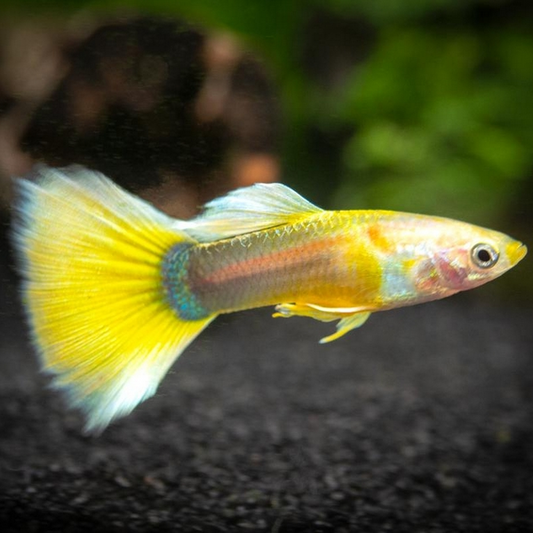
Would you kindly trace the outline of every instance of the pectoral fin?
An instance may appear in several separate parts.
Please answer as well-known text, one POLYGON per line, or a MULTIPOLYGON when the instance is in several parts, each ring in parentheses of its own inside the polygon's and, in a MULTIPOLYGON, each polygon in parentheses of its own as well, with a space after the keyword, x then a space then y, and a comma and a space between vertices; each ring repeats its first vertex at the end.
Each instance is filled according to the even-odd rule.
POLYGON ((323 344, 338 339, 349 331, 359 327, 365 323, 371 313, 358 307, 348 308, 332 308, 320 306, 312 304, 302 304, 284 303, 276 306, 276 312, 272 317, 278 317, 289 318, 293 316, 302 316, 309 317, 324 322, 330 322, 335 320, 339 320, 335 333, 329 336, 322 338, 319 342, 323 344))

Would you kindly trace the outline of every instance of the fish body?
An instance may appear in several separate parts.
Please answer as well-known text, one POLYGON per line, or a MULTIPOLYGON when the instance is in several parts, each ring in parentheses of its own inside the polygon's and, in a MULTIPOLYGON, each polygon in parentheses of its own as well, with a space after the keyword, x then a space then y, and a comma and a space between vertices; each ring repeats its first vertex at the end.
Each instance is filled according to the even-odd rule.
POLYGON ((431 301, 486 283, 513 267, 526 253, 526 246, 501 233, 450 219, 380 210, 324 211, 281 184, 259 185, 237 190, 208 204, 202 214, 190 221, 173 220, 122 189, 100 174, 80 169, 67 171, 43 169, 40 182, 19 181, 20 194, 14 226, 14 240, 24 278, 24 300, 33 335, 44 369, 54 375, 54 384, 65 391, 70 403, 85 411, 88 430, 101 431, 110 421, 131 411, 141 401, 152 395, 170 366, 196 336, 219 314, 266 306, 276 306, 276 317, 304 316, 326 322, 338 320, 335 332, 320 342, 329 342, 362 325, 373 312, 431 301))
MULTIPOLYGON (((513 266, 513 249, 501 259, 498 267, 490 271, 473 265, 470 255, 471 249, 480 242, 495 246, 513 247, 514 240, 500 233, 444 218, 376 210, 355 211, 325 211, 309 216, 304 220, 194 246, 188 256, 187 283, 207 314, 232 312, 286 302, 309 304, 330 309, 355 309, 372 312, 421 303, 441 298, 485 283, 513 266)), ((526 249, 517 245, 518 256, 526 249)))

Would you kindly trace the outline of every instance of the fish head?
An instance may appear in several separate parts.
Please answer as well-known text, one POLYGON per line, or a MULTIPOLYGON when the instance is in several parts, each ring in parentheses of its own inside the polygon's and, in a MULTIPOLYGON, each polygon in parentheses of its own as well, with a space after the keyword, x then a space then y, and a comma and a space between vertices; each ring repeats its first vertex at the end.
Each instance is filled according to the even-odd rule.
POLYGON ((527 249, 524 244, 502 233, 464 223, 457 223, 449 224, 447 220, 441 232, 436 231, 433 238, 429 239, 427 246, 428 256, 426 260, 421 262, 417 275, 417 284, 419 289, 426 293, 431 292, 442 296, 474 288, 484 284, 500 276, 513 267, 526 255, 527 249))

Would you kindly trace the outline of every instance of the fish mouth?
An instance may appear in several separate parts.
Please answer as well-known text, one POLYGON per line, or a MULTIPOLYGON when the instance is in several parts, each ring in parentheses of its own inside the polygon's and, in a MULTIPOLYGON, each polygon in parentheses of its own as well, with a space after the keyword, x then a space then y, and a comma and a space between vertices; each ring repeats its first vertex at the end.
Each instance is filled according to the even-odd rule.
POLYGON ((507 246, 506 252, 510 262, 512 266, 518 263, 527 253, 527 247, 522 242, 515 241, 507 246))

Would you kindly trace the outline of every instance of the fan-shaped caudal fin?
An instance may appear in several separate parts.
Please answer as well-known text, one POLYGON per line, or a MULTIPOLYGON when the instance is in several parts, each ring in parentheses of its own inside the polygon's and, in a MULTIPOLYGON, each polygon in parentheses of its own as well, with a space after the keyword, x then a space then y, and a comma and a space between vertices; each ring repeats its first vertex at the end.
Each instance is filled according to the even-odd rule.
POLYGON ((174 221, 137 198, 124 191, 100 174, 83 170, 64 172, 46 169, 42 171, 43 178, 37 183, 18 180, 19 197, 14 224, 14 239, 24 277, 23 297, 35 344, 40 354, 44 370, 54 375, 54 385, 65 391, 70 404, 79 408, 86 414, 86 430, 99 431, 106 427, 113 419, 128 414, 138 403, 151 396, 175 359, 215 316, 197 312, 193 320, 183 319, 173 307, 166 291, 163 268, 165 256, 181 242, 185 250, 196 243, 188 235, 172 227, 174 221))

